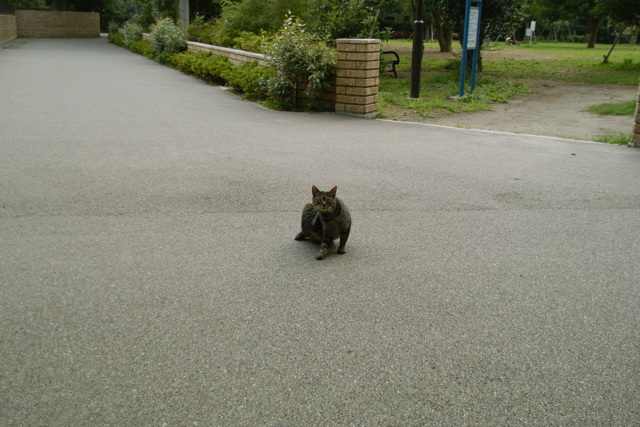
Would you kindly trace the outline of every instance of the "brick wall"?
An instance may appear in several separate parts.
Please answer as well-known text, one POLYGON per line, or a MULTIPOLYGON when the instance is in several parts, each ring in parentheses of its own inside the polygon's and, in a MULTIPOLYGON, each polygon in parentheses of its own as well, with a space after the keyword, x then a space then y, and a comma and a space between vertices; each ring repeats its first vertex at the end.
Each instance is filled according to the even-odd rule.
POLYGON ((188 41, 187 43, 189 51, 209 51, 215 55, 219 55, 228 57, 230 62, 236 65, 240 65, 245 62, 258 62, 259 65, 264 66, 268 65, 264 55, 259 53, 250 52, 234 49, 188 41))
POLYGON ((16 10, 16 15, 18 34, 19 37, 31 38, 75 38, 100 37, 100 24, 99 13, 85 12, 70 12, 48 11, 22 10, 16 10))
POLYGON ((370 118, 378 116, 378 98, 380 55, 380 39, 337 39, 338 61, 336 72, 336 101, 335 110, 342 113, 370 118))
MULTIPOLYGON (((229 58, 229 61, 235 65, 240 65, 245 62, 257 62, 261 66, 267 66, 268 64, 263 54, 245 51, 195 42, 187 41, 187 49, 194 52, 201 51, 206 51, 210 52, 214 55, 224 56, 229 58)), ((143 33, 141 38, 151 41, 151 35, 147 33, 143 33)), ((124 29, 117 29, 121 34, 125 33, 124 29)))
POLYGON ((16 20, 16 15, 0 15, 0 43, 1 43, 15 39, 18 35, 16 20))

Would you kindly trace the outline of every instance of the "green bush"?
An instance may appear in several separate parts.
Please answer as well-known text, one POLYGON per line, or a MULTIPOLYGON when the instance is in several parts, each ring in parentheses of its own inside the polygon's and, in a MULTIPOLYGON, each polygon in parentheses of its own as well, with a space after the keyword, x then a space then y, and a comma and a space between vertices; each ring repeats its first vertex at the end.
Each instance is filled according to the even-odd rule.
POLYGON ((268 88, 267 81, 275 72, 272 68, 259 66, 257 62, 248 63, 238 66, 232 64, 227 57, 215 55, 202 51, 200 52, 184 52, 168 56, 168 62, 174 67, 184 72, 192 74, 211 83, 225 84, 242 93, 247 97, 256 100, 265 100, 268 96, 268 88))
POLYGON ((326 44, 326 39, 305 31, 305 25, 299 19, 289 15, 280 31, 274 36, 273 40, 265 45, 263 49, 267 58, 276 72, 269 77, 268 86, 270 96, 281 103, 278 107, 286 109, 295 108, 297 83, 306 79, 309 83, 305 92, 310 98, 309 108, 313 108, 324 91, 331 86, 333 78, 333 69, 337 61, 337 52, 326 44))
POLYGON ((227 71, 223 72, 222 78, 227 81, 227 85, 243 93, 246 97, 257 100, 265 100, 268 96, 268 86, 267 81, 275 74, 275 70, 269 67, 260 67, 257 62, 248 62, 238 66, 232 65, 227 71))
POLYGON ((165 62, 170 54, 181 52, 187 49, 186 38, 186 32, 183 25, 176 25, 171 18, 164 18, 159 20, 151 26, 151 39, 156 58, 160 62, 165 62))
POLYGON ((131 47, 132 43, 136 42, 142 39, 143 30, 142 28, 143 27, 131 20, 128 20, 124 25, 125 36, 124 39, 124 44, 127 48, 131 47))
POLYGON ((219 20, 215 22, 205 22, 204 18, 200 16, 189 24, 187 31, 187 40, 220 46, 228 47, 253 52, 262 53, 262 47, 268 40, 267 34, 264 30, 259 35, 246 31, 241 31, 237 36, 233 37, 231 33, 223 31, 224 25, 223 21, 219 20))
POLYGON ((216 44, 220 25, 212 22, 206 22, 203 16, 198 16, 195 20, 190 23, 187 32, 187 40, 192 41, 209 44, 216 44))
POLYGON ((263 31, 260 36, 249 32, 243 31, 233 41, 233 48, 251 52, 263 53, 263 46, 271 40, 267 37, 267 33, 263 31))
POLYGON ((132 52, 141 54, 142 55, 148 57, 152 59, 154 58, 154 51, 152 43, 149 40, 141 39, 134 42, 128 47, 132 52))
POLYGON ((227 57, 213 55, 209 52, 183 52, 169 56, 168 62, 181 71, 193 74, 209 82, 223 84, 227 82, 223 76, 232 66, 227 57))
POLYGON ((586 43, 586 36, 582 35, 571 35, 566 37, 568 42, 577 43, 586 43))
POLYGON ((118 30, 119 28, 118 24, 112 22, 112 23, 109 24, 108 29, 108 35, 112 35, 118 33, 118 30))
POLYGON ((114 33, 116 34, 109 34, 108 36, 108 40, 109 42, 121 47, 125 47, 124 42, 124 34, 118 33, 114 33))

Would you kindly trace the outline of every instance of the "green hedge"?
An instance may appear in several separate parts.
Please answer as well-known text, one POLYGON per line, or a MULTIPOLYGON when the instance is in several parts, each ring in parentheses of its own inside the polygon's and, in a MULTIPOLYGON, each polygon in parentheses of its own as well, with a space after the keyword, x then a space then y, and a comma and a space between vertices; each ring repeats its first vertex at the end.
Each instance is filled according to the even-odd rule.
POLYGON ((118 33, 112 33, 114 34, 109 34, 108 37, 109 42, 121 47, 126 47, 124 44, 124 34, 118 33))
POLYGON ((172 55, 168 59, 168 63, 180 70, 197 76, 211 83, 225 84, 226 80, 222 75, 230 70, 232 66, 227 57, 212 55, 208 52, 201 52, 184 52, 172 55))
POLYGON ((227 80, 227 84, 242 92, 248 97, 252 99, 263 100, 267 100, 269 90, 267 81, 269 77, 275 74, 275 69, 268 67, 260 67, 257 62, 246 62, 239 66, 232 65, 230 70, 223 74, 223 78, 227 80))
POLYGON ((583 35, 571 35, 566 38, 568 42, 577 43, 586 43, 587 41, 587 37, 583 35))
POLYGON ((138 53, 151 59, 154 59, 155 54, 154 53, 153 45, 149 40, 141 39, 130 44, 130 50, 135 53, 138 53))
MULTIPOLYGON (((264 101, 269 98, 267 81, 275 72, 273 68, 259 66, 257 62, 245 63, 239 66, 234 65, 224 56, 213 55, 209 52, 196 52, 187 51, 183 52, 165 55, 166 63, 183 72, 192 74, 210 83, 229 85, 247 97, 259 101, 264 101)), ((142 39, 130 44, 130 50, 153 59, 157 59, 157 54, 154 50, 152 43, 148 40, 142 39)), ((109 42, 125 48, 123 34, 117 33, 109 36, 109 42)))
POLYGON ((265 100, 268 96, 268 90, 265 82, 268 76, 272 75, 275 71, 271 68, 258 66, 257 62, 247 63, 237 66, 231 63, 227 57, 214 55, 208 52, 201 52, 184 52, 172 55, 168 60, 170 64, 181 71, 195 75, 211 83, 226 84, 243 93, 250 98, 258 100, 265 100))

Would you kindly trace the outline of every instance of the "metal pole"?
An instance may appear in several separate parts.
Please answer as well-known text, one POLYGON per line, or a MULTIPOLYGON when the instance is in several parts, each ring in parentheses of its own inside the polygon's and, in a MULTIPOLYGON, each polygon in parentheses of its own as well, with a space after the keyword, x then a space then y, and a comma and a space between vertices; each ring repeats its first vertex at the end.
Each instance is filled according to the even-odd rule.
POLYGON ((463 42, 461 70, 460 85, 459 96, 462 97, 464 96, 464 88, 466 75, 467 49, 469 20, 470 8, 471 0, 466 0, 465 17, 465 22, 463 34, 463 42))
POLYGON ((618 35, 613 43, 611 48, 606 56, 604 56, 604 63, 606 63, 608 62, 608 58, 618 41, 622 33, 625 31, 626 27, 627 26, 623 26, 623 28, 618 35))
POLYGON ((413 40, 412 61, 411 78, 410 99, 419 99, 420 81, 420 77, 422 54, 422 41, 423 27, 422 14, 423 0, 417 0, 416 17, 414 23, 413 40))
POLYGON ((474 50, 472 68, 472 72, 470 90, 470 94, 472 94, 475 88, 476 72, 478 55, 482 42, 480 39, 481 20, 482 2, 478 1, 476 4, 478 8, 478 20, 476 40, 476 46, 474 50))

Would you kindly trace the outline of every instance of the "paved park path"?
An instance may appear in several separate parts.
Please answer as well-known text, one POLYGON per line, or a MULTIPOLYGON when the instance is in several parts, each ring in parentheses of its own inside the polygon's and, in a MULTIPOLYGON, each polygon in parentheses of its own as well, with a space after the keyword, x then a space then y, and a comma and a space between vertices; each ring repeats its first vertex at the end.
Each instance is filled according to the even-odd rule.
POLYGON ((632 426, 640 422, 640 150, 601 144, 352 118, 337 115, 272 112, 101 40, 16 39, 0 47, 0 426, 512 426, 632 426), (301 208, 310 198, 312 184, 326 190, 335 185, 352 212, 354 223, 346 254, 315 261, 316 244, 295 241, 301 208))

